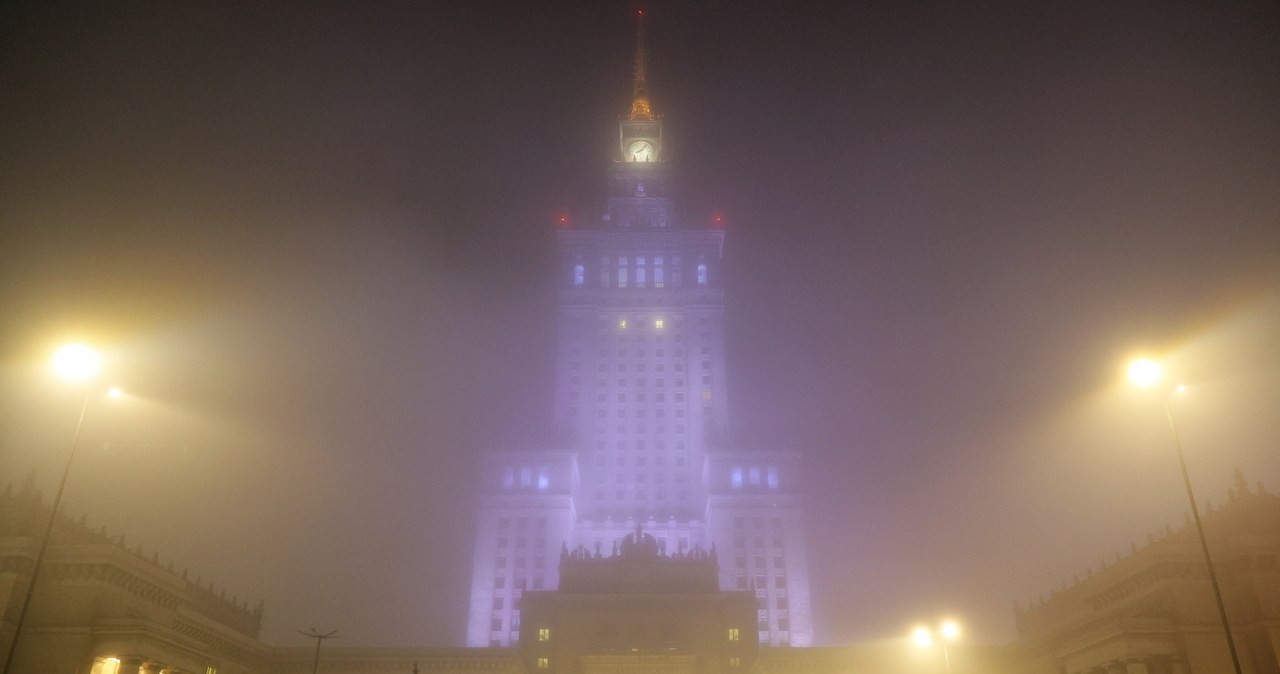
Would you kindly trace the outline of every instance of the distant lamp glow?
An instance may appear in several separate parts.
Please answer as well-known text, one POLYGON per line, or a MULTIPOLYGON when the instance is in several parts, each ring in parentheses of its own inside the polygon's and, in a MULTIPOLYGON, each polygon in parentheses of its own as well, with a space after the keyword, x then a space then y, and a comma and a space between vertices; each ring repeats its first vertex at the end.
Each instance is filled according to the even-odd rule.
POLYGON ((101 358, 97 352, 87 345, 76 343, 61 346, 54 354, 52 365, 55 372, 62 378, 75 381, 80 381, 88 379, 95 375, 101 367, 101 358))
POLYGON ((1128 368, 1128 376, 1130 380, 1134 385, 1142 387, 1150 387, 1160 380, 1162 373, 1162 369, 1159 363, 1153 360, 1143 358, 1133 361, 1128 368))
POLYGON ((954 640, 959 637, 961 630, 959 624, 954 621, 946 621, 941 624, 940 631, 941 635, 946 639, 950 640, 954 640))
POLYGON ((124 398, 125 394, 123 390, 117 387, 112 387, 107 391, 107 395, 111 398, 116 399, 124 398))
POLYGON ((933 636, 928 627, 920 626, 914 629, 912 633, 912 640, 915 645, 922 648, 929 647, 933 642, 933 636))
POLYGON ((1187 389, 1186 385, 1184 384, 1180 384, 1175 388, 1175 392, 1180 393, 1185 393, 1187 389))

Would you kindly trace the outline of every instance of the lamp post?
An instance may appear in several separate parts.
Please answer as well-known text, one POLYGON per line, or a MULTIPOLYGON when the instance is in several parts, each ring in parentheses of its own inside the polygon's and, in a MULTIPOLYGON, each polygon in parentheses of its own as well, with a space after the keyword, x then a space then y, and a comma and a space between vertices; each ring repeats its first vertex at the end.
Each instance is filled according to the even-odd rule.
MULTIPOLYGON (((52 509, 31 574, 31 578, 19 613, 3 672, 7 674, 11 671, 18 644, 47 551, 66 485, 81 435, 82 428, 91 394, 85 394, 75 428, 71 446, 52 505, 52 509)), ((96 375, 101 366, 101 358, 97 352, 84 344, 67 344, 55 352, 52 364, 53 369, 61 378, 71 381, 86 381, 96 375)))
MULTIPOLYGON (((316 647, 313 662, 313 669, 312 674, 318 673, 318 665, 321 646, 324 640, 334 638, 339 638, 336 630, 325 633, 319 633, 315 628, 311 628, 308 632, 299 631, 299 633, 305 636, 316 640, 316 647)), ((415 672, 416 670, 416 662, 415 664, 415 672)))
MULTIPOLYGON (((1167 419, 1191 511, 1209 576, 1218 612, 1226 639, 1228 648, 1236 674, 1242 674, 1241 665, 1230 627, 1218 579, 1210 553, 1181 444, 1172 412, 1169 396, 1170 390, 1165 390, 1162 397, 1167 419)), ((1129 379, 1134 385, 1145 388, 1152 388, 1162 379, 1162 367, 1155 361, 1147 359, 1138 359, 1131 363, 1128 370, 1129 379)), ((1184 386, 1179 385, 1171 391, 1182 391, 1184 386)))
POLYGON ((940 642, 944 659, 945 669, 948 674, 952 671, 949 656, 948 642, 957 640, 961 632, 959 624, 951 620, 945 620, 939 626, 936 631, 922 625, 915 628, 912 633, 912 640, 919 648, 927 648, 933 645, 935 640, 940 642))

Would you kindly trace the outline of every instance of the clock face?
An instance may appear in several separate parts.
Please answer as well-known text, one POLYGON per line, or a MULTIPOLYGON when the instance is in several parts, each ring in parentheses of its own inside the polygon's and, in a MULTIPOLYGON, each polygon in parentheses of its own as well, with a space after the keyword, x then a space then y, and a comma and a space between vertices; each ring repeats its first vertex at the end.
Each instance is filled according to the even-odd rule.
POLYGON ((640 162, 645 162, 654 161, 655 152, 652 144, 647 141, 635 141, 628 146, 627 158, 629 161, 640 162))

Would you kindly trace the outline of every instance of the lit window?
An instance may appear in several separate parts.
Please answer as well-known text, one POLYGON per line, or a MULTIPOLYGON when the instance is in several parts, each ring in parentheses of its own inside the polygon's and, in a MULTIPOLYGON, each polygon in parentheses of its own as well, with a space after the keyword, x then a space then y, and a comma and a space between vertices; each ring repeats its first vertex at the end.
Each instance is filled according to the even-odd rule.
POLYGON ((778 488, 779 482, 778 470, 776 466, 769 466, 767 470, 767 483, 769 488, 774 489, 778 488))
POLYGON ((738 628, 728 628, 728 641, 740 641, 740 632, 738 628))
POLYGON ((549 468, 545 467, 540 467, 538 473, 537 488, 540 490, 545 490, 549 488, 549 468))
POLYGON ((550 661, 548 657, 538 657, 537 660, 537 669, 550 669, 550 661))
POLYGON ((575 265, 573 275, 573 282, 574 286, 579 287, 583 286, 585 278, 585 270, 583 265, 580 263, 575 265))
POLYGON ((653 261, 653 279, 655 288, 664 288, 664 275, 663 258, 660 256, 656 256, 653 261))
POLYGON ((551 632, 549 628, 538 628, 538 640, 544 642, 549 641, 550 639, 551 632))
POLYGON ((699 286, 703 286, 707 285, 707 265, 704 263, 699 263, 697 267, 697 283, 699 286))
POLYGON ((705 389, 702 393, 702 397, 704 401, 710 401, 712 397, 711 391, 705 389))
POLYGON ((741 488, 743 485, 743 471, 741 467, 733 467, 731 473, 731 484, 733 488, 741 488))
POLYGON ((624 317, 624 319, 619 319, 618 323, 618 327, 621 329, 626 329, 627 327, 627 321, 624 317))

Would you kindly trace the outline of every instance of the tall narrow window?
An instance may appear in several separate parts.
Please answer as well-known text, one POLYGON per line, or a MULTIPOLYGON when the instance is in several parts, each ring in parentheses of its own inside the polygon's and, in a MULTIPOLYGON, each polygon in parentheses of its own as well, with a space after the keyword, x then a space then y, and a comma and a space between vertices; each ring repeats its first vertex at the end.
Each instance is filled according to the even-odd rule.
POLYGON ((503 475, 503 488, 510 489, 514 487, 515 480, 513 467, 509 466, 504 468, 503 475))
POLYGON ((731 475, 731 484, 733 488, 741 488, 743 485, 743 471, 741 467, 736 466, 732 468, 731 475))
POLYGON ((767 484, 769 488, 774 489, 778 488, 779 482, 778 468, 775 466, 769 466, 767 469, 767 484))
POLYGON ((585 279, 585 269, 583 264, 579 263, 575 265, 573 272, 573 283, 575 287, 580 287, 584 285, 585 279))
POLYGON ((626 288, 628 285, 628 260, 625 256, 618 258, 617 281, 617 287, 622 288, 626 288))
POLYGON ((538 628, 538 641, 545 642, 550 640, 551 636, 551 632, 550 628, 544 628, 538 628))
POLYGON ((700 262, 697 267, 697 284, 700 286, 707 286, 707 266, 705 262, 700 262))
POLYGON ((655 256, 653 260, 653 286, 656 288, 664 288, 664 277, 663 256, 655 256))
POLYGON ((549 467, 540 467, 538 471, 537 484, 537 488, 540 490, 545 490, 549 488, 549 467))

